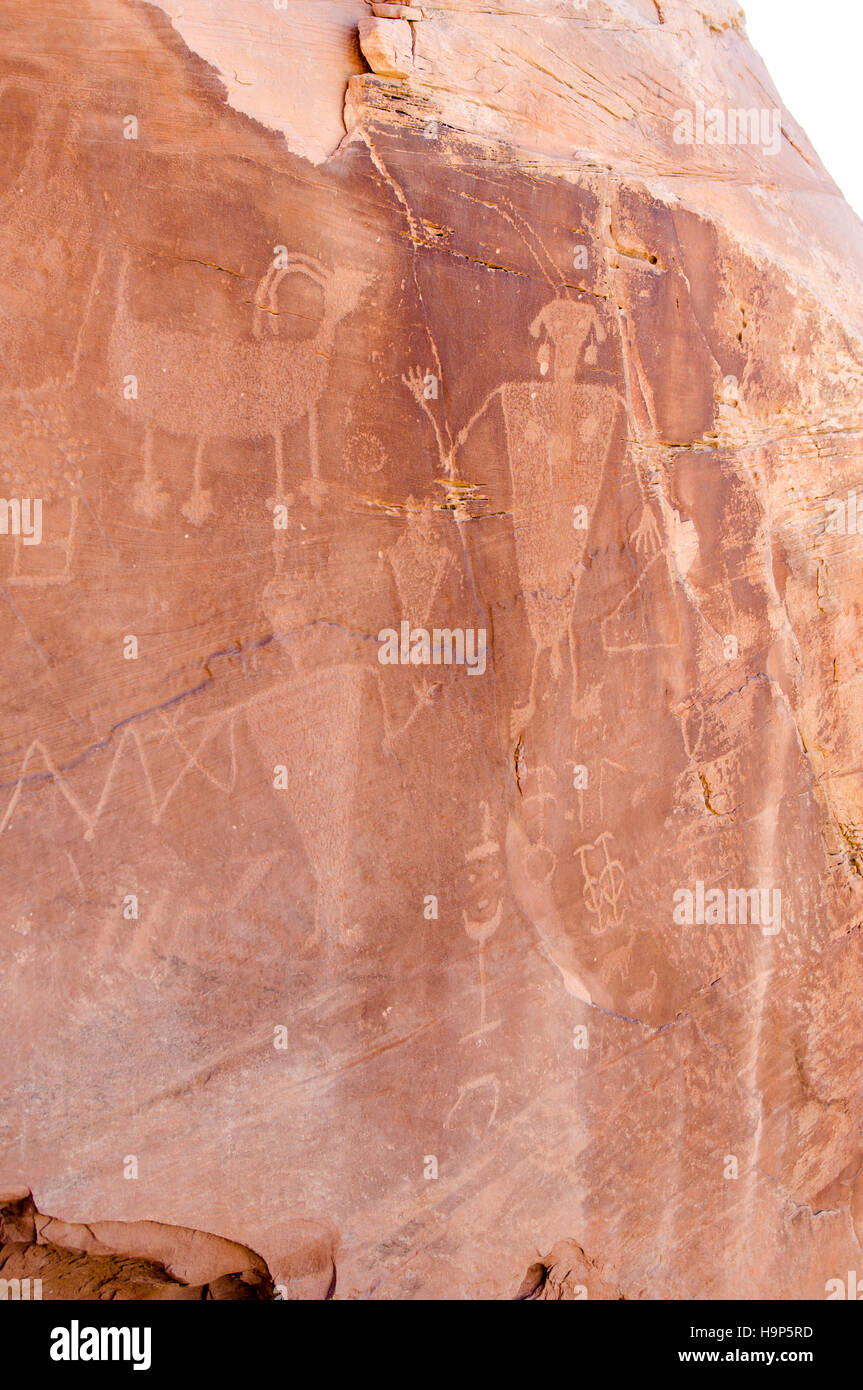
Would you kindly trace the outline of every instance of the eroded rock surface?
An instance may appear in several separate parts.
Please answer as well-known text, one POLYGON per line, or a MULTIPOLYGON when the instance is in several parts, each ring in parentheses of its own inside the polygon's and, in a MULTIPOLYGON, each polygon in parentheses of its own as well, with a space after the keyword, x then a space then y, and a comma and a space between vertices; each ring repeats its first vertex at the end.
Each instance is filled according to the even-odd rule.
POLYGON ((622 1297, 604 1281, 594 1262, 589 1260, 576 1241, 564 1240, 556 1243, 550 1252, 530 1265, 515 1296, 516 1301, 557 1301, 614 1300, 622 1297))
POLYGON ((119 0, 0 2, 6 156, 0 174, 0 493, 41 502, 41 538, 0 534, 2 991, 0 1184, 31 1189, 61 1251, 82 1226, 98 1233, 74 1258, 110 1262, 93 1281, 176 1278, 195 1289, 238 1273, 168 1264, 146 1236, 150 1223, 210 1232, 257 1253, 290 1298, 339 1298, 513 1298, 533 1264, 536 1295, 597 1281, 593 1298, 815 1298, 859 1259, 863 1228, 860 875, 863 871, 860 556, 850 497, 860 481, 863 232, 749 48, 741 10, 725 0, 519 0, 519 4, 301 4, 251 17, 232 0, 158 5, 119 0), (750 143, 678 143, 679 110, 765 111, 750 143), (117 1223, 134 1223, 141 1240, 117 1256, 117 1223))
POLYGON ((274 1298, 274 1288, 264 1261, 253 1252, 203 1232, 165 1226, 152 1222, 129 1223, 117 1222, 75 1226, 39 1214, 30 1194, 0 1196, 0 1275, 7 1297, 38 1298, 46 1301, 89 1300, 147 1300, 151 1299, 237 1301, 274 1298))

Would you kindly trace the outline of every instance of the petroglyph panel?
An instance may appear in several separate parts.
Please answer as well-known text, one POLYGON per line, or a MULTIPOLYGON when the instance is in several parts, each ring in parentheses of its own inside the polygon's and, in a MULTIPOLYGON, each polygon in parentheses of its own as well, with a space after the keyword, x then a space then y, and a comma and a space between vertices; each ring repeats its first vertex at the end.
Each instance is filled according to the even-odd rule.
POLYGON ((623 51, 644 63, 659 92, 709 74, 738 94, 745 39, 729 6, 693 38, 676 3, 633 27, 627 5, 600 5, 610 25, 533 0, 523 23, 496 4, 481 26, 469 7, 289 3, 257 19, 247 64, 228 62, 247 23, 233 3, 140 5, 92 0, 74 25, 60 0, 0 1, 5 159, 0 175, 0 641, 0 867, 5 913, 0 931, 0 1188, 27 1191, 67 1234, 94 1222, 158 1223, 276 1252, 291 1298, 548 1298, 819 1298, 831 1273, 854 1267, 860 1233, 859 895, 863 864, 859 537, 827 528, 828 504, 860 485, 862 242, 802 135, 763 176, 757 209, 731 153, 698 172, 652 112, 643 132, 657 167, 648 185, 623 51), (398 26, 402 67, 366 73, 355 34, 358 17, 398 26), (775 923, 720 920, 704 906, 766 889, 782 893, 775 923), (587 50, 618 95, 600 122, 587 50), (42 502, 39 544, 19 525, 23 498, 42 502), (676 891, 702 906, 683 927, 674 918, 676 891), (661 56, 686 33, 688 64, 661 56))

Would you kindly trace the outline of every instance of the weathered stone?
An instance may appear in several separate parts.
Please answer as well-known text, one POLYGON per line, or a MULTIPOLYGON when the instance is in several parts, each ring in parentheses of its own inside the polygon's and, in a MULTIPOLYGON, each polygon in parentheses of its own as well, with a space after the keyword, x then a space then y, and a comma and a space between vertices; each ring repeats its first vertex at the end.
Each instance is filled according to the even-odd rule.
POLYGON ((410 74, 412 66, 412 28, 404 19, 385 19, 371 18, 360 21, 358 26, 360 43, 363 54, 373 71, 383 76, 393 78, 405 78, 410 74))
POLYGON ((860 882, 863 871, 863 732, 857 719, 861 632, 856 490, 860 484, 863 231, 777 95, 729 0, 441 1, 408 20, 345 2, 250 8, 244 0, 0 2, 5 143, 0 230, 0 487, 2 604, 0 1176, 14 1260, 105 1261, 85 1286, 210 1288, 242 1275, 224 1249, 254 1251, 286 1298, 612 1298, 817 1298, 858 1261, 863 1225, 860 882))
POLYGON ((7 1199, 0 1195, 0 1284, 6 1297, 51 1301, 107 1299, 241 1300, 274 1298, 274 1289, 265 1262, 253 1252, 205 1233, 146 1222, 138 1223, 97 1223, 95 1227, 75 1226, 39 1214, 29 1194, 25 1198, 7 1199))

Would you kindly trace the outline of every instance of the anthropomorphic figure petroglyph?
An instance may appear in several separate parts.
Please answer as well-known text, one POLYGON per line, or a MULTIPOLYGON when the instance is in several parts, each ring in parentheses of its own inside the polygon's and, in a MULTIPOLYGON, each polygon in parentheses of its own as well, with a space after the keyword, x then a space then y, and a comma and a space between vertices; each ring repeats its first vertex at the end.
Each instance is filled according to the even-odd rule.
POLYGON ((576 673, 569 635, 570 622, 578 591, 581 564, 608 457, 622 424, 622 400, 611 385, 591 383, 586 377, 597 344, 606 339, 596 311, 590 304, 557 298, 544 307, 529 326, 532 337, 540 339, 538 361, 543 381, 508 382, 494 390, 457 437, 460 445, 497 395, 501 398, 512 487, 512 510, 518 575, 533 646, 528 702, 513 712, 511 731, 515 739, 523 732, 535 712, 542 658, 548 658, 550 679, 543 688, 550 699, 563 673, 563 649, 569 645, 574 692, 576 673))
POLYGON ((488 803, 483 802, 480 808, 483 816, 482 831, 476 844, 467 851, 465 858, 464 900, 462 910, 464 931, 477 945, 477 957, 480 991, 479 1026, 467 1034, 463 1040, 475 1039, 499 1025, 499 1021, 489 1021, 487 1017, 487 986, 484 955, 487 944, 500 926, 503 910, 503 850, 493 832, 493 822, 488 803))
POLYGON ((79 378, 82 350, 91 317, 104 254, 94 247, 91 200, 74 155, 80 135, 81 113, 73 102, 49 99, 50 82, 18 76, 0 80, 0 98, 9 123, 10 138, 0 178, 0 255, 4 268, 0 293, 0 333, 3 339, 3 372, 0 381, 0 492, 4 498, 23 496, 40 498, 44 512, 42 542, 31 552, 16 536, 0 566, 3 582, 27 588, 69 584, 72 580, 87 441, 81 438, 76 421, 86 389, 79 378), (65 227, 54 214, 58 207, 64 208, 65 227))
MULTIPOLYGON (((405 525, 397 541, 384 552, 384 558, 391 572, 397 596, 399 618, 409 621, 413 629, 429 626, 448 574, 454 562, 453 554, 442 541, 431 498, 419 505, 410 496, 407 500, 405 525)), ((390 679, 382 684, 381 689, 388 745, 408 734, 415 722, 440 688, 440 668, 408 667, 390 670, 390 679)))
POLYGON ((350 586, 350 574, 336 566, 323 572, 315 569, 314 546, 292 548, 280 572, 267 584, 261 601, 276 638, 271 665, 277 676, 265 698, 250 703, 244 716, 266 767, 285 766, 288 788, 277 791, 298 831, 317 882, 314 923, 306 945, 347 943, 353 938, 347 916, 354 800, 364 740, 363 715, 367 702, 382 704, 380 671, 375 650, 357 660, 356 639, 344 624, 318 620, 322 611, 338 613, 350 586))
MULTIPOLYGON (((522 911, 536 929, 543 950, 559 972, 568 991, 586 1002, 611 1005, 603 986, 577 956, 570 931, 554 895, 560 854, 577 857, 577 844, 569 834, 566 815, 568 763, 557 764, 561 720, 572 726, 579 695, 572 629, 582 563, 609 456, 624 432, 623 398, 606 378, 592 382, 589 377, 606 334, 594 305, 557 296, 535 316, 528 331, 538 342, 539 379, 505 382, 490 393, 453 439, 447 421, 439 422, 423 390, 424 375, 415 368, 402 378, 434 426, 440 464, 448 479, 459 479, 458 458, 476 423, 500 400, 510 474, 515 557, 531 642, 527 701, 512 713, 509 730, 519 790, 503 839, 511 885, 522 911), (530 728, 529 753, 523 746, 530 728)), ((585 916, 596 926, 598 907, 603 927, 611 910, 618 913, 619 865, 612 855, 600 888, 585 896, 585 916)), ((481 981, 481 1009, 485 1008, 484 986, 481 981)))
POLYGON ((619 430, 621 400, 612 387, 584 382, 584 354, 592 332, 603 337, 594 309, 560 299, 545 308, 530 326, 533 337, 544 329, 549 336, 540 349, 540 369, 554 373, 548 384, 510 383, 503 388, 502 399, 513 488, 513 507, 517 565, 534 651, 527 705, 514 713, 513 732, 522 732, 535 711, 541 658, 548 654, 551 680, 558 682, 563 670, 562 656, 579 587, 580 566, 616 425, 619 430), (588 525, 574 526, 574 507, 584 507, 588 525))
MULTIPOLYGON (((512 806, 505 838, 510 881, 520 907, 537 932, 542 949, 559 972, 567 991, 586 1002, 610 1007, 610 999, 593 972, 579 959, 571 932, 554 891, 562 855, 570 861, 577 852, 565 811, 570 788, 567 762, 557 763, 561 731, 571 729, 580 694, 572 631, 583 560, 609 456, 623 435, 623 401, 616 389, 605 381, 592 383, 589 375, 606 335, 593 305, 558 297, 543 308, 530 325, 531 336, 539 340, 538 360, 541 380, 504 383, 491 393, 457 436, 459 447, 496 397, 501 399, 511 481, 514 540, 518 574, 532 645, 527 701, 513 711, 510 728, 519 794, 512 806)), ((616 862, 603 881, 603 891, 613 889, 615 912, 620 889, 616 862)), ((596 893, 585 897, 585 910, 596 920, 596 893)), ((611 910, 601 891, 599 903, 604 925, 611 910)))
MULTIPOLYGON (((285 496, 281 443, 286 424, 308 420, 311 476, 308 489, 299 488, 305 521, 280 534, 272 575, 261 602, 274 631, 257 655, 254 694, 241 679, 233 685, 234 699, 223 686, 216 700, 207 682, 174 709, 157 711, 119 727, 78 776, 63 774, 49 748, 37 740, 28 747, 19 776, 0 809, 3 828, 11 823, 31 782, 53 784, 81 822, 86 839, 93 840, 129 758, 142 785, 142 816, 156 826, 193 779, 200 778, 226 797, 234 790, 237 769, 236 734, 241 725, 260 753, 263 794, 277 796, 302 845, 317 886, 309 940, 346 941, 346 880, 353 794, 363 740, 359 723, 367 690, 377 695, 380 676, 374 643, 359 643, 357 622, 328 623, 351 599, 354 574, 313 544, 321 484, 315 411, 327 383, 336 326, 357 304, 369 274, 357 271, 325 272, 307 257, 289 256, 285 264, 269 269, 258 287, 256 340, 238 344, 137 322, 131 313, 124 282, 110 345, 114 373, 138 375, 138 399, 125 402, 145 420, 150 444, 156 429, 188 435, 187 420, 194 419, 199 444, 215 438, 258 438, 269 432, 275 444, 277 499, 285 496), (292 273, 308 277, 321 289, 323 312, 312 337, 296 343, 278 337, 277 287, 292 273), (288 769, 285 790, 273 788, 275 767, 288 769)), ((136 498, 152 517, 166 499, 152 470, 146 470, 136 498)), ((185 516, 200 524, 210 504, 198 470, 185 516)), ((274 860, 266 843, 257 859, 269 874, 285 863, 285 846, 279 842, 274 860)))
POLYGON ((75 151, 80 140, 81 112, 73 102, 50 99, 55 86, 47 75, 29 80, 20 75, 0 80, 0 95, 8 132, 0 181, 0 257, 4 266, 0 296, 0 331, 3 337, 3 376, 0 382, 0 400, 42 390, 55 401, 58 393, 75 387, 101 269, 103 252, 94 246, 93 201, 82 177, 75 151), (31 315, 26 307, 35 301, 37 308, 31 315))
MULTIPOLYGON (((472 1056, 474 1048, 484 1048, 489 1034, 501 1027, 500 1017, 488 1019, 485 953, 488 943, 499 929, 503 915, 505 885, 504 881, 505 869, 503 848, 494 835, 492 814, 488 802, 482 802, 480 808, 482 815, 482 827, 476 841, 466 853, 459 895, 464 931, 476 944, 479 990, 478 1023, 460 1038, 470 1070, 478 1070, 472 1056)), ((456 1097, 445 1118, 444 1128, 453 1128, 456 1117, 469 1097, 481 1103, 490 1102, 491 1108, 486 1116, 485 1127, 490 1127, 496 1115, 500 1097, 500 1083, 496 1072, 486 1072, 459 1085, 456 1097)), ((466 1109, 461 1118, 468 1118, 466 1109)))

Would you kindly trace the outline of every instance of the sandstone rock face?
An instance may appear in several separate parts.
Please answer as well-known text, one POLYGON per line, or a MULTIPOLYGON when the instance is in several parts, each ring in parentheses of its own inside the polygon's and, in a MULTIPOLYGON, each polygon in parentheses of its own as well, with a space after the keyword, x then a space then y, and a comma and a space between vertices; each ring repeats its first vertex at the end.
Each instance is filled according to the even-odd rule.
POLYGON ((7 524, 0 538, 3 637, 0 828, 3 894, 0 1185, 20 1204, 3 1255, 67 1292, 171 1283, 182 1296, 239 1276, 237 1246, 286 1298, 817 1298, 859 1260, 863 1229, 860 876, 863 871, 863 736, 854 716, 863 641, 856 514, 863 404, 863 231, 773 88, 732 0, 443 0, 421 5, 108 0, 0 2, 6 155, 0 175, 0 481, 7 524), (24 1192, 50 1220, 28 1239, 24 1192), (198 1259, 202 1231, 232 1254, 198 1259))
POLYGON ((114 1222, 75 1226, 43 1216, 36 1209, 30 1193, 0 1195, 0 1278, 5 1297, 62 1301, 73 1299, 242 1301, 273 1298, 273 1287, 264 1262, 253 1252, 203 1232, 183 1230, 152 1222, 132 1223, 114 1222))
POLYGON ((573 1240, 564 1240, 557 1243, 546 1258, 536 1261, 529 1268, 515 1297, 517 1301, 544 1301, 619 1300, 622 1296, 606 1285, 582 1249, 573 1240))

